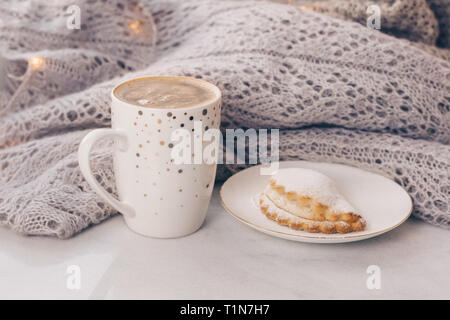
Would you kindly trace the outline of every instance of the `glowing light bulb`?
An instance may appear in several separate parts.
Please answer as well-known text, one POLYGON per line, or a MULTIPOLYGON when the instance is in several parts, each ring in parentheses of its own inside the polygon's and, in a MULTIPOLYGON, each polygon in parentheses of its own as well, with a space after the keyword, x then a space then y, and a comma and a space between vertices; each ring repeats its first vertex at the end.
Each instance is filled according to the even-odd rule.
POLYGON ((303 5, 301 6, 298 7, 302 10, 311 11, 315 10, 314 9, 314 6, 312 5, 303 5))
POLYGON ((144 24, 141 20, 136 20, 136 21, 129 23, 128 26, 130 29, 134 34, 138 34, 142 32, 143 31, 142 28, 144 24))
POLYGON ((45 60, 43 57, 39 56, 34 56, 29 59, 29 65, 31 66, 32 70, 39 70, 43 68, 44 68, 45 64, 45 60))

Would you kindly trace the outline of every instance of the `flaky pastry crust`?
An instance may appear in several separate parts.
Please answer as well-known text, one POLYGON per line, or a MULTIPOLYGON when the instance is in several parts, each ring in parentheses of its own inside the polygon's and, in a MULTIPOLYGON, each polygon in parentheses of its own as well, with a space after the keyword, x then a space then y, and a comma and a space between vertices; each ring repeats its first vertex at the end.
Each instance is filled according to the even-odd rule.
POLYGON ((311 220, 299 217, 287 212, 273 204, 264 194, 259 195, 258 203, 261 211, 268 218, 275 221, 280 225, 287 226, 295 230, 300 230, 312 233, 319 233, 330 234, 339 233, 343 234, 353 232, 365 230, 366 222, 360 215, 357 219, 352 219, 348 222, 342 220, 328 221, 323 221, 311 220))
POLYGON ((334 211, 329 207, 316 199, 298 194, 292 191, 286 192, 284 186, 278 185, 274 179, 271 179, 268 187, 268 191, 265 192, 266 196, 276 204, 277 202, 271 194, 283 197, 285 202, 289 206, 283 206, 282 209, 294 215, 307 219, 318 221, 345 222, 349 224, 356 223, 361 220, 361 216, 351 212, 338 212, 334 211), (304 213, 300 210, 297 212, 291 212, 290 208, 294 208, 297 207, 304 210, 304 213))

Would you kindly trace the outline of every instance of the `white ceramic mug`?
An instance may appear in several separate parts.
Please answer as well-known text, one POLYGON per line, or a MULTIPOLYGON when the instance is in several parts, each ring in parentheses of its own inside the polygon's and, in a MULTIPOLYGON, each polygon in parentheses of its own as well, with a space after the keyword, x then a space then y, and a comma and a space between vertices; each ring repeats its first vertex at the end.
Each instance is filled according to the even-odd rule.
MULTIPOLYGON (((177 164, 173 161, 172 150, 176 142, 171 141, 175 129, 183 129, 198 135, 198 123, 194 132, 194 122, 201 120, 202 124, 201 133, 210 128, 218 129, 220 124, 221 92, 215 85, 193 78, 165 76, 156 76, 150 78, 175 78, 205 87, 211 90, 216 97, 213 101, 185 108, 158 109, 138 106, 121 100, 115 93, 116 89, 127 82, 118 85, 112 92, 112 103, 111 108, 112 128, 97 129, 87 134, 80 144, 78 155, 81 171, 89 184, 107 203, 123 214, 125 220, 130 229, 142 235, 163 238, 179 237, 195 232, 204 221, 214 185, 217 163, 209 164, 202 162, 198 164, 177 164), (113 156, 115 177, 119 199, 115 198, 101 187, 93 175, 89 163, 89 153, 94 143, 99 139, 107 137, 114 138, 113 156)), ((137 78, 129 81, 138 81, 147 78, 137 78)))

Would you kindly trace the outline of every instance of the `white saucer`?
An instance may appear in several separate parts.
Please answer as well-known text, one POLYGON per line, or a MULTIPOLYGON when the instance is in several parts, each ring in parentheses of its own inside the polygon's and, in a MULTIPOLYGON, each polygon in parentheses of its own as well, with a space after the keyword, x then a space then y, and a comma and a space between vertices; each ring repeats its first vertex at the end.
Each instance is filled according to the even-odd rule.
POLYGON ((405 190, 393 181, 383 176, 353 167, 338 164, 301 161, 280 162, 280 168, 297 167, 314 169, 328 176, 334 180, 343 196, 358 210, 368 223, 365 231, 345 234, 333 234, 311 233, 295 230, 288 227, 279 225, 261 213, 254 200, 255 196, 261 192, 269 182, 270 175, 260 175, 260 166, 254 166, 239 172, 228 179, 221 188, 220 195, 223 207, 235 218, 253 228, 270 235, 294 241, 317 243, 340 243, 357 241, 374 237, 396 228, 408 218, 412 211, 412 200, 405 190))

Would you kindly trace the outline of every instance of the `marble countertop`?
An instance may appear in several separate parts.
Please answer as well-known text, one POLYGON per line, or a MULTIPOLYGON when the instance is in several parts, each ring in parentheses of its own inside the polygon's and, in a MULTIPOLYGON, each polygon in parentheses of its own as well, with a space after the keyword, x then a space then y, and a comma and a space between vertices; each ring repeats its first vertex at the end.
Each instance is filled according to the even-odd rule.
POLYGON ((0 228, 0 299, 22 298, 93 299, 313 299, 381 299, 450 298, 450 231, 432 226, 412 218, 397 229, 375 238, 355 243, 326 245, 293 242, 272 237, 252 229, 234 219, 221 207, 216 186, 205 224, 197 233, 184 238, 167 240, 146 238, 133 233, 124 224, 121 216, 117 216, 68 240, 39 237, 24 237, 4 228, 0 228), (380 269, 381 288, 369 290, 366 283, 370 275, 365 272, 370 265, 377 265, 380 269))

